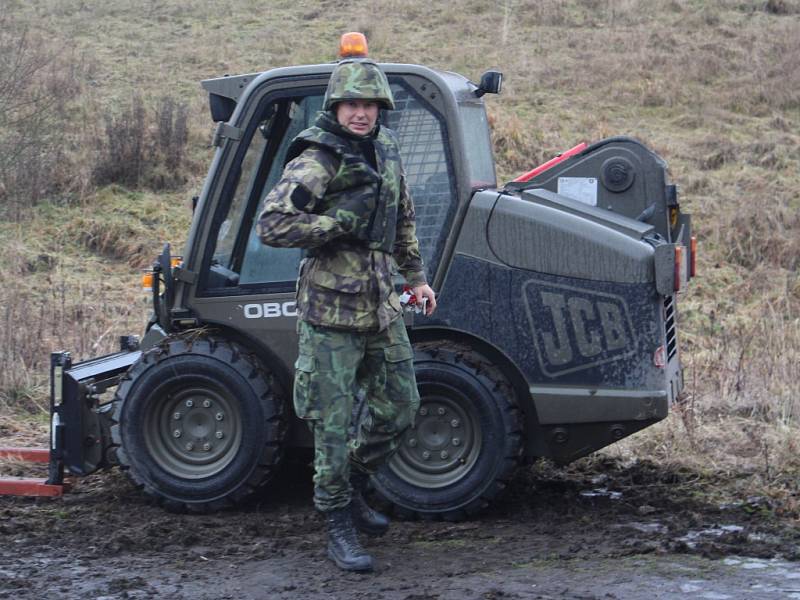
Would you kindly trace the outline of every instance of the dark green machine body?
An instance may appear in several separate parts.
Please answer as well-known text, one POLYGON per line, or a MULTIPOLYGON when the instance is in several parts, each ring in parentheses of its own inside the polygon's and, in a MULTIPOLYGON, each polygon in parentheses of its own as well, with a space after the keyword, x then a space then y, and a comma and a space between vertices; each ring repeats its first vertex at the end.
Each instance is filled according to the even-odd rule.
MULTIPOLYGON (((423 403, 416 423, 392 463, 374 480, 375 487, 403 512, 460 516, 477 511, 501 490, 520 458, 548 457, 567 463, 663 419, 682 388, 676 319, 676 293, 689 264, 690 217, 681 213, 663 161, 633 138, 613 138, 599 142, 539 173, 528 181, 497 187, 482 90, 461 76, 414 65, 384 64, 398 109, 381 113, 381 122, 396 131, 417 215, 417 230, 429 280, 439 296, 439 308, 432 317, 407 316, 423 403)), ((135 361, 118 388, 109 443, 137 482, 169 505, 212 509, 237 501, 264 484, 284 449, 310 444, 306 429, 291 413, 291 387, 297 348, 295 282, 302 251, 262 246, 253 228, 264 197, 280 177, 289 141, 314 121, 333 65, 315 65, 206 81, 214 119, 220 121, 215 139, 218 149, 201 194, 181 265, 172 269, 166 254, 160 258, 160 287, 154 297, 156 311, 135 361), (200 435, 190 439, 187 418, 195 419, 200 435), (216 379, 192 373, 205 366, 217 374, 216 379), (253 417, 268 433, 244 425, 253 417), (177 365, 183 379, 169 380, 177 365), (232 417, 243 424, 221 428, 232 417), (236 366, 229 374, 223 362, 236 366)))

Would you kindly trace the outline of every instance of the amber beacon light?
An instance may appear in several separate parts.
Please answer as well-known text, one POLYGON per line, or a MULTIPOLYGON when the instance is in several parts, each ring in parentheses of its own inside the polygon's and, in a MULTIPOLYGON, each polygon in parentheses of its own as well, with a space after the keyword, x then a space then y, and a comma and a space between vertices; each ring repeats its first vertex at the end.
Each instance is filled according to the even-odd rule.
POLYGON ((152 291, 153 287, 154 273, 151 271, 147 271, 142 274, 142 291, 152 291))
POLYGON ((359 32, 349 32, 342 35, 340 41, 339 54, 340 58, 361 57, 366 57, 368 54, 368 50, 366 38, 364 34, 359 32))

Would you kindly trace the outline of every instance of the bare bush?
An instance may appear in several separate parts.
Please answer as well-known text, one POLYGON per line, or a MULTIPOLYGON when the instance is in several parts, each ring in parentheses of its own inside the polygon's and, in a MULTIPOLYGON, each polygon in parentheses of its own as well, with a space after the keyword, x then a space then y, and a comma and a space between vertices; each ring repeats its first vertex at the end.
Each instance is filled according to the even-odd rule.
POLYGON ((73 181, 63 147, 64 124, 68 118, 67 104, 79 91, 79 70, 76 66, 74 56, 61 60, 55 50, 23 28, 19 28, 7 17, 0 17, 0 216, 18 220, 27 209, 37 204, 48 194, 69 189, 73 181))
POLYGON ((187 181, 186 147, 188 142, 187 105, 164 96, 155 107, 148 109, 140 95, 133 95, 129 105, 117 114, 105 115, 105 140, 99 152, 93 171, 93 181, 100 186, 115 183, 132 188, 145 187, 154 190, 176 189, 187 181))

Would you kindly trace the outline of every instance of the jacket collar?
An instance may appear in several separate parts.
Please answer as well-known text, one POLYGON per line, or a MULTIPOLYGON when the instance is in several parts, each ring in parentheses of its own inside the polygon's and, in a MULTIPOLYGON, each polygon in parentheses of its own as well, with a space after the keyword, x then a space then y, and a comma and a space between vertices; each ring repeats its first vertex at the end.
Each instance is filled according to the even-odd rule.
POLYGON ((376 122, 376 124, 372 131, 366 135, 355 134, 340 124, 336 119, 333 111, 325 111, 320 112, 315 122, 315 125, 326 131, 342 138, 358 142, 363 142, 369 140, 374 140, 377 136, 380 130, 380 124, 376 122))

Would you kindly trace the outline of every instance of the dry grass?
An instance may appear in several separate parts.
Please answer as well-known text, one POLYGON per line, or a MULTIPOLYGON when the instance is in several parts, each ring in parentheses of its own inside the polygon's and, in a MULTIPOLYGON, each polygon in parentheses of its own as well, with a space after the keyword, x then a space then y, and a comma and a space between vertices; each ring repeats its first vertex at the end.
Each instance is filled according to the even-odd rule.
POLYGON ((170 240, 179 245, 185 239, 190 217, 188 203, 181 196, 134 193, 111 186, 94 197, 91 206, 40 206, 22 223, 0 223, 0 278, 7 284, 0 287, 0 363, 8 366, 0 371, 0 408, 33 413, 47 412, 47 380, 50 351, 69 350, 75 361, 117 350, 118 335, 129 333, 140 334, 150 310, 146 295, 140 289, 139 269, 149 264, 157 254, 163 241, 170 240))
MULTIPOLYGON (((94 140, 103 139, 106 115, 116 115, 138 93, 149 103, 166 95, 186 104, 188 197, 208 165, 210 123, 198 80, 228 73, 251 72, 275 66, 331 60, 337 35, 353 28, 368 32, 372 54, 384 61, 423 63, 478 78, 486 68, 500 68, 506 75, 504 94, 488 99, 500 179, 507 180, 578 142, 620 134, 641 138, 670 162, 672 179, 680 185, 683 209, 692 213, 700 242, 699 276, 681 302, 681 340, 689 390, 688 404, 663 423, 609 450, 754 474, 747 485, 773 486, 774 493, 789 494, 785 476, 797 471, 795 442, 800 424, 800 278, 800 200, 797 181, 800 158, 800 0, 670 0, 661 4, 644 0, 452 0, 444 13, 438 4, 416 0, 374 0, 368 9, 331 0, 278 0, 268 3, 153 0, 137 5, 115 0, 98 4, 75 0, 12 0, 6 4, 18 23, 90 60, 81 80, 80 115, 94 140)), ((159 240, 183 238, 188 223, 171 195, 161 205, 154 195, 129 196, 121 189, 86 194, 72 210, 39 210, 24 227, 2 226, 0 277, 15 284, 0 289, 0 317, 37 333, 26 337, 7 325, 0 333, 1 358, 20 367, 0 376, 0 402, 42 403, 44 361, 51 348, 64 347, 85 356, 109 347, 115 334, 140 328, 146 308, 133 300, 134 271, 157 252, 159 240)), ((87 149, 78 136, 70 139, 69 152, 79 179, 90 181, 96 146, 87 149)))

